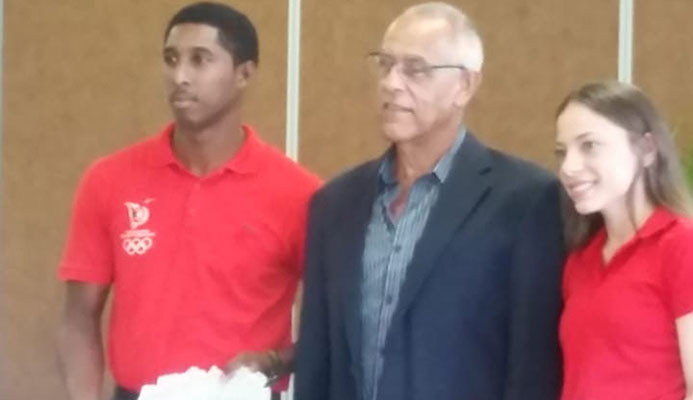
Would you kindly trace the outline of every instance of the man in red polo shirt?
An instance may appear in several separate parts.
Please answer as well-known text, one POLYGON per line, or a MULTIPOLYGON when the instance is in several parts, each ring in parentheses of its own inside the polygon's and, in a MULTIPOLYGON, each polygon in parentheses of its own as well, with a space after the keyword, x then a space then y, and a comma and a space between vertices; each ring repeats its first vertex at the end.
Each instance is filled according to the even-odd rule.
POLYGON ((288 371, 293 357, 290 336, 290 312, 302 270, 302 257, 307 203, 319 184, 319 180, 261 141, 251 127, 241 123, 241 106, 244 91, 255 71, 258 60, 258 46, 254 26, 244 15, 227 6, 214 3, 198 3, 181 9, 172 19, 165 32, 163 56, 168 97, 175 120, 154 137, 94 162, 85 174, 77 191, 69 236, 58 275, 67 285, 66 305, 60 335, 60 354, 66 384, 72 400, 95 400, 101 397, 104 361, 100 322, 109 289, 114 291, 108 339, 108 361, 117 386, 115 399, 135 399, 142 385, 154 382, 158 376, 197 367, 251 365, 270 375, 288 371))

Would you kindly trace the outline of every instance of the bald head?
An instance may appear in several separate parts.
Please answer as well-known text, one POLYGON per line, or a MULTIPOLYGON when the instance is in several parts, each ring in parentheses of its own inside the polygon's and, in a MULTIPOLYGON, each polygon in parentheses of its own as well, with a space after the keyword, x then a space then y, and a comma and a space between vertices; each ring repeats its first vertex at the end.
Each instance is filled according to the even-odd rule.
POLYGON ((444 2, 429 2, 413 6, 407 9, 391 23, 385 35, 385 42, 389 36, 396 35, 401 31, 415 26, 419 34, 435 37, 447 37, 452 62, 460 63, 470 70, 475 71, 481 71, 484 57, 482 41, 472 21, 459 9, 444 2))

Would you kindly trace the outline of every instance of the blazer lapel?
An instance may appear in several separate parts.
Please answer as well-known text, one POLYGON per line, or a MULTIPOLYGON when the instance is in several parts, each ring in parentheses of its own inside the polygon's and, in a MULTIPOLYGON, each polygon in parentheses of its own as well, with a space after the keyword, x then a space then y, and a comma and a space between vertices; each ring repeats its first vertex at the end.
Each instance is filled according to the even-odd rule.
POLYGON ((468 133, 455 158, 451 171, 440 189, 438 200, 431 210, 425 227, 414 251, 400 294, 399 303, 393 319, 393 323, 411 304, 426 278, 436 264, 437 259, 454 234, 480 202, 491 188, 490 180, 491 160, 488 151, 475 137, 468 133))

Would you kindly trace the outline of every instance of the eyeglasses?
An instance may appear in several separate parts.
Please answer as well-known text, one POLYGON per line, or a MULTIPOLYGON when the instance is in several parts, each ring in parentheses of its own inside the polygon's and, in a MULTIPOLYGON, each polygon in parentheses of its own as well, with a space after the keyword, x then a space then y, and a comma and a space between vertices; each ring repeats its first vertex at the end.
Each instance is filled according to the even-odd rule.
POLYGON ((375 70, 380 78, 387 76, 395 65, 400 64, 400 71, 403 77, 412 81, 419 81, 430 77, 435 69, 453 69, 468 70, 465 66, 457 64, 447 64, 431 65, 426 62, 423 58, 414 56, 406 56, 399 59, 395 56, 377 51, 368 54, 368 59, 373 65, 375 70))

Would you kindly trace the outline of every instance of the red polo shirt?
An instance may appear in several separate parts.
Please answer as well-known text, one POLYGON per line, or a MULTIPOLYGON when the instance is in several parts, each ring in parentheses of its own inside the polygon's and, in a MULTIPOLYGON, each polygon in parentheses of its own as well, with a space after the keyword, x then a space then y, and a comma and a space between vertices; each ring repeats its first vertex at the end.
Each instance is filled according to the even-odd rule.
POLYGON ((586 247, 570 255, 566 267, 563 285, 565 306, 560 325, 560 336, 564 357, 564 377, 563 400, 613 400, 618 399, 639 400, 681 400, 685 395, 685 386, 674 320, 693 311, 693 223, 658 208, 641 228, 633 239, 619 250, 607 265, 603 264, 602 251, 607 236, 602 229, 586 247))
POLYGON ((302 257, 309 198, 319 186, 319 179, 261 141, 250 127, 244 126, 246 138, 238 152, 222 168, 202 178, 192 175, 174 156, 170 144, 173 128, 170 124, 157 136, 97 161, 86 172, 77 192, 66 250, 59 268, 60 279, 112 285, 114 293, 110 320, 108 354, 111 369, 117 384, 136 391, 145 383, 152 383, 161 374, 181 372, 194 365, 205 368, 215 365, 222 366, 240 351, 256 351, 290 345, 290 313, 297 285, 302 273, 302 257))

